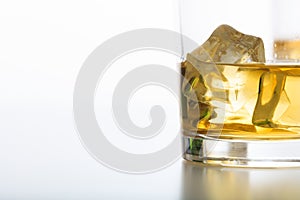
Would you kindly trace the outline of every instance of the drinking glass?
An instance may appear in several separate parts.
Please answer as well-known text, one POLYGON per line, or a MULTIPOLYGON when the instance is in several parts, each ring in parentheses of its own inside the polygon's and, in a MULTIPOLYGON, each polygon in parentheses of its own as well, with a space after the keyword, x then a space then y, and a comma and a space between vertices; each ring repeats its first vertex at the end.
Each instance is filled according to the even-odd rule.
POLYGON ((300 166, 300 96, 299 92, 300 82, 300 26, 296 23, 300 16, 298 10, 300 3, 295 0, 285 1, 281 0, 267 1, 254 0, 250 1, 240 0, 211 0, 207 1, 191 0, 181 0, 180 5, 180 25, 182 35, 186 36, 200 44, 198 49, 189 49, 182 39, 182 55, 181 72, 183 77, 181 83, 181 103, 182 131, 184 158, 188 160, 225 166, 254 167, 291 167, 300 166))

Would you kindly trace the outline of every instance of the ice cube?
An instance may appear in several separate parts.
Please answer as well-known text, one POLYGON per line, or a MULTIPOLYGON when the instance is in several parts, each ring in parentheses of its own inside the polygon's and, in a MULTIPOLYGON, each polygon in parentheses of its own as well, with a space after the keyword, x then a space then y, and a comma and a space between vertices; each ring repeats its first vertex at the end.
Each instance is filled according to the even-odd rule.
POLYGON ((295 69, 289 70, 287 66, 281 69, 284 71, 272 71, 264 74, 261 79, 260 84, 260 91, 259 95, 253 116, 253 124, 261 127, 284 128, 288 128, 292 130, 300 127, 299 123, 300 117, 298 110, 300 106, 299 86, 300 76, 300 69, 295 69))
MULTIPOLYGON (((260 76, 265 72, 268 70, 262 68, 258 68, 254 70, 246 67, 240 66, 237 70, 233 71, 230 73, 223 73, 227 80, 228 86, 228 99, 230 106, 229 104, 228 111, 231 112, 235 113, 237 112, 244 107, 247 111, 248 110, 246 105, 249 101, 251 98, 255 98, 255 102, 257 98, 258 97, 257 92, 257 88, 258 90, 260 76)), ((249 113, 249 116, 252 117, 253 112, 253 108, 249 113)), ((232 66, 227 66, 226 69, 234 68, 232 66)))
POLYGON ((266 72, 261 76, 259 88, 259 93, 256 105, 254 111, 252 121, 254 125, 265 127, 273 127, 271 128, 278 127, 274 123, 274 119, 280 117, 288 107, 289 102, 284 91, 285 84, 286 78, 286 74, 283 72, 266 72), (276 115, 274 114, 276 110, 276 115))
POLYGON ((200 74, 200 71, 196 70, 192 64, 188 61, 186 61, 182 63, 181 67, 185 69, 184 75, 184 79, 182 83, 182 91, 184 95, 185 96, 190 99, 197 102, 202 101, 203 101, 204 95, 207 91, 207 87, 205 85, 204 80, 202 74, 200 74))
POLYGON ((249 35, 244 34, 236 30, 228 25, 221 25, 216 29, 205 43, 196 49, 191 53, 193 56, 199 60, 207 62, 237 63, 265 62, 265 57, 264 46, 263 42, 261 38, 249 35))
MULTIPOLYGON (((263 41, 260 38, 244 34, 227 25, 221 25, 215 30, 206 42, 191 53, 187 55, 187 59, 182 65, 185 69, 184 77, 185 79, 182 83, 182 93, 186 99, 188 112, 190 112, 189 121, 206 121, 217 116, 219 112, 224 112, 224 109, 218 109, 213 105, 211 105, 212 100, 215 102, 219 101, 223 106, 225 101, 229 106, 228 106, 233 112, 243 107, 248 99, 243 97, 245 96, 243 90, 245 85, 252 85, 244 83, 249 83, 246 76, 244 78, 244 72, 240 71, 238 67, 232 67, 222 68, 222 66, 216 66, 215 63, 238 63, 261 62, 265 62, 265 58, 263 41), (201 118, 198 111, 193 112, 194 107, 196 104, 200 110, 210 111, 201 113, 210 113, 205 118, 201 118), (241 83, 241 78, 243 79, 241 83)), ((219 113, 219 117, 223 114, 219 113)))
POLYGON ((194 100, 195 101, 201 101, 204 97, 210 86, 210 82, 206 82, 203 80, 213 80, 211 84, 230 80, 231 77, 226 77, 221 68, 216 73, 216 68, 214 62, 229 63, 237 63, 260 62, 265 62, 265 58, 263 41, 257 37, 243 34, 227 25, 221 25, 216 29, 205 43, 196 49, 190 54, 187 55, 187 59, 184 64, 186 68, 185 76, 185 80, 182 87, 183 93, 186 97, 194 100))

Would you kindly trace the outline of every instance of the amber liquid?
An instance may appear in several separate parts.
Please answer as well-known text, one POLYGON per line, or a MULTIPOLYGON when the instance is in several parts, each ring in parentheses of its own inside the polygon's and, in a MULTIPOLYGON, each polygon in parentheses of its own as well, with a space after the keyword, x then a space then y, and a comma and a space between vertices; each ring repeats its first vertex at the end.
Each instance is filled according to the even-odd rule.
POLYGON ((198 134, 227 139, 268 139, 272 140, 281 139, 291 139, 300 138, 300 64, 214 64, 214 70, 206 70, 202 75, 200 71, 190 69, 203 68, 211 68, 211 63, 200 62, 196 67, 186 60, 181 65, 181 72, 184 78, 182 82, 182 118, 184 134, 192 136, 198 134), (186 74, 188 70, 190 74, 186 74))
POLYGON ((280 60, 300 60, 300 40, 278 40, 274 41, 274 58, 280 60))

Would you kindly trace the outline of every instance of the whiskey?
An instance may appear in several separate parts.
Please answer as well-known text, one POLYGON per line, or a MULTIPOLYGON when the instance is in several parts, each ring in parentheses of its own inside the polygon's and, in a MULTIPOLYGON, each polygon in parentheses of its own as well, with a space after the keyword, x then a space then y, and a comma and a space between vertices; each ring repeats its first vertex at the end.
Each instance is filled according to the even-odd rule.
POLYGON ((275 40, 274 43, 274 58, 278 60, 300 60, 300 40, 275 40))
POLYGON ((300 64, 265 64, 261 63, 239 64, 229 64, 215 63, 215 68, 218 72, 213 71, 202 74, 195 69, 200 68, 211 68, 212 63, 201 62, 197 61, 196 66, 192 65, 188 60, 181 64, 182 77, 188 77, 185 71, 196 71, 191 79, 182 81, 182 118, 184 133, 187 136, 195 136, 195 133, 223 139, 237 139, 272 140, 293 139, 300 138, 300 78, 300 64), (191 95, 193 91, 195 95, 191 95))

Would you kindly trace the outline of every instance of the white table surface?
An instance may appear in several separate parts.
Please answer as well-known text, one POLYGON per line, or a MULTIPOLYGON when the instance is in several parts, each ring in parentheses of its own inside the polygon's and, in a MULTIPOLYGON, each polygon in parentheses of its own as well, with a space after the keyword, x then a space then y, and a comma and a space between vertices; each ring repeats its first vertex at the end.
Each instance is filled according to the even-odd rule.
POLYGON ((0 143, 0 159, 1 163, 0 178, 0 199, 87 199, 168 199, 172 200, 179 199, 240 199, 300 199, 300 169, 257 169, 235 168, 224 168, 208 166, 187 162, 180 159, 170 167, 152 174, 136 175, 120 173, 102 166, 90 156, 82 146, 74 128, 72 110, 54 108, 50 109, 37 105, 28 105, 9 107, 1 111, 1 119, 2 123, 0 127, 1 138, 0 143))

